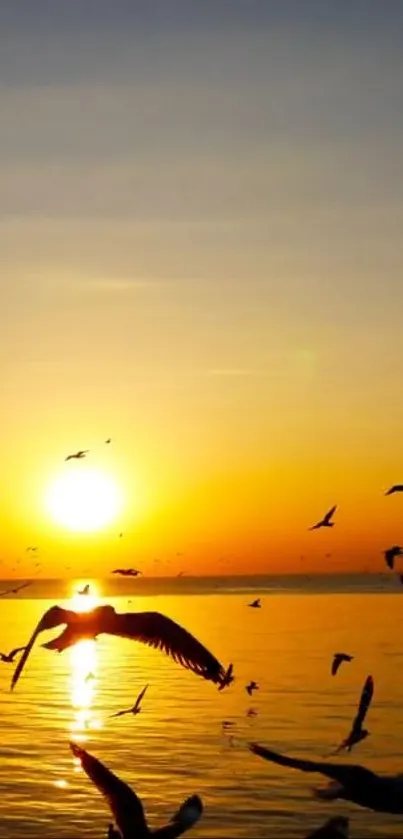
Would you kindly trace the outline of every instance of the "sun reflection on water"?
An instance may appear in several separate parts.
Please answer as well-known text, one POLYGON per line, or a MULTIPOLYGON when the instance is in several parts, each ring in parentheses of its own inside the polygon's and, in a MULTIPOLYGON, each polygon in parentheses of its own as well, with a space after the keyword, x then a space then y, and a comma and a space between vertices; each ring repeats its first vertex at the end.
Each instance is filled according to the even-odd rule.
MULTIPOLYGON (((87 733, 89 729, 99 729, 102 724, 101 720, 94 714, 93 705, 96 694, 97 674, 97 653, 96 640, 84 639, 73 646, 70 651, 71 673, 71 703, 73 711, 73 719, 70 725, 70 729, 76 740, 87 741, 87 733)), ((84 612, 92 609, 100 604, 100 598, 98 592, 93 585, 88 583, 90 594, 79 594, 79 590, 83 590, 84 582, 80 581, 75 586, 75 591, 68 606, 76 611, 84 612)))

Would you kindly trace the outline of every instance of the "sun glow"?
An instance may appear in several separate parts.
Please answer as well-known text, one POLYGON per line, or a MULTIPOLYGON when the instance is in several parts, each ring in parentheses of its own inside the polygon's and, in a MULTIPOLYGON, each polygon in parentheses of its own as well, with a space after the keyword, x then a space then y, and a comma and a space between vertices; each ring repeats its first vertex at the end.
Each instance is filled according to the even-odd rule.
MULTIPOLYGON (((71 703, 74 716, 69 730, 74 734, 75 739, 83 741, 87 739, 86 732, 90 729, 100 728, 102 724, 100 719, 95 717, 92 708, 96 692, 97 678, 97 652, 96 641, 89 639, 84 639, 73 646, 70 651, 71 671, 71 703)), ((99 595, 92 583, 88 584, 90 588, 90 594, 78 594, 83 589, 84 581, 79 581, 75 588, 69 607, 76 611, 88 611, 100 604, 99 595)))
POLYGON ((49 488, 46 499, 46 506, 53 519, 59 524, 72 531, 86 532, 97 531, 106 527, 116 519, 122 507, 122 498, 118 487, 111 477, 100 471, 84 466, 70 468, 58 477, 49 488))

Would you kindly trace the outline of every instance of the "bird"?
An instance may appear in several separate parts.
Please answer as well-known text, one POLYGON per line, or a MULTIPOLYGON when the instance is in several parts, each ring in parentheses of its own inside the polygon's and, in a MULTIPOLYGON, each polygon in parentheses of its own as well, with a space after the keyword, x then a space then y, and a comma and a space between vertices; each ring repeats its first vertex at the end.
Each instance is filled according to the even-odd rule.
POLYGON ((107 445, 111 444, 112 440, 111 438, 107 438, 105 441, 106 446, 107 445))
POLYGON ((261 603, 260 598, 259 598, 249 603, 251 604, 248 604, 250 608, 261 608, 261 603))
POLYGON ((308 529, 313 530, 318 529, 324 527, 333 527, 335 523, 331 521, 331 520, 337 508, 337 505, 334 505, 326 514, 323 519, 318 522, 313 526, 308 529))
POLYGON ((75 453, 69 455, 65 458, 65 462, 66 462, 73 459, 82 459, 86 457, 86 456, 89 452, 89 450, 80 450, 75 453))
POLYGON ((32 581, 28 581, 28 582, 23 583, 13 588, 0 592, 0 598, 1 596, 5 596, 8 594, 16 594, 21 590, 31 585, 32 585, 32 581))
POLYGON ((36 546, 29 546, 26 548, 26 552, 36 552, 38 551, 38 547, 36 546))
POLYGON ((235 722, 227 720, 223 720, 222 723, 222 730, 225 731, 235 726, 235 722))
POLYGON ((78 590, 77 593, 79 595, 83 595, 85 596, 90 594, 90 585, 88 584, 86 584, 82 590, 78 590))
POLYGON ((136 715, 140 713, 141 709, 141 702, 149 685, 145 685, 147 686, 142 690, 138 696, 134 705, 130 709, 120 711, 110 716, 113 717, 119 717, 127 714, 131 714, 136 715))
POLYGON ((392 486, 385 493, 386 496, 392 495, 392 494, 400 492, 403 492, 403 484, 396 484, 392 486))
POLYGON ((372 701, 374 690, 374 684, 372 676, 368 676, 363 687, 360 699, 358 711, 355 718, 350 732, 348 736, 337 749, 335 753, 339 753, 341 750, 345 749, 350 752, 354 746, 367 737, 371 733, 362 727, 362 726, 369 708, 372 701))
POLYGON ((392 571, 394 568, 394 561, 397 556, 403 555, 403 547, 395 545, 389 548, 384 551, 384 557, 387 565, 392 571))
POLYGON ((219 685, 225 677, 225 670, 218 660, 189 632, 171 619, 158 612, 117 613, 111 605, 104 605, 85 612, 77 612, 57 606, 50 607, 43 615, 36 627, 12 677, 12 690, 16 685, 38 635, 44 630, 66 625, 62 633, 42 646, 60 652, 73 645, 81 639, 94 639, 101 634, 106 634, 133 639, 163 651, 179 664, 205 679, 219 685))
POLYGON ((253 691, 254 691, 259 689, 259 685, 254 681, 250 681, 248 685, 245 686, 245 688, 249 696, 252 696, 253 691))
POLYGON ((91 681, 94 681, 96 677, 95 676, 92 672, 89 672, 85 677, 85 682, 88 683, 91 681))
POLYGON ((307 836, 306 839, 348 839, 349 835, 349 820, 347 817, 339 816, 328 819, 325 824, 320 828, 307 836))
POLYGON ((111 574, 118 574, 122 576, 128 576, 135 577, 142 574, 142 572, 136 569, 131 568, 125 569, 120 568, 118 569, 114 569, 111 574))
POLYGON ((325 788, 315 789, 315 795, 322 800, 331 801, 339 798, 353 802, 362 807, 379 812, 398 814, 403 814, 403 775, 390 776, 380 775, 362 766, 330 762, 299 759, 286 756, 268 749, 256 743, 250 743, 249 748, 253 753, 268 761, 309 773, 317 773, 322 774, 331 779, 332 783, 325 788))
POLYGON ((246 716, 249 718, 257 716, 258 714, 257 710, 252 708, 249 708, 246 713, 246 716))
POLYGON ((331 667, 331 675, 334 676, 336 675, 343 661, 344 662, 350 662, 353 660, 353 656, 343 653, 335 653, 333 659, 331 667))
POLYGON ((14 659, 18 653, 23 652, 25 648, 23 645, 22 647, 18 647, 12 650, 11 650, 9 654, 5 654, 0 652, 0 661, 7 663, 14 663, 14 659))
POLYGON ((228 668, 224 675, 224 677, 219 686, 218 690, 221 691, 235 681, 235 677, 233 675, 233 665, 234 664, 230 663, 228 668))
POLYGON ((193 795, 184 802, 166 826, 152 831, 148 828, 142 804, 135 792, 115 775, 102 763, 78 745, 72 742, 70 746, 74 756, 79 760, 84 771, 97 788, 106 799, 108 803, 120 833, 109 831, 109 836, 115 839, 117 835, 123 839, 146 839, 151 836, 162 839, 174 839, 190 829, 201 817, 203 810, 203 805, 199 796, 193 795))

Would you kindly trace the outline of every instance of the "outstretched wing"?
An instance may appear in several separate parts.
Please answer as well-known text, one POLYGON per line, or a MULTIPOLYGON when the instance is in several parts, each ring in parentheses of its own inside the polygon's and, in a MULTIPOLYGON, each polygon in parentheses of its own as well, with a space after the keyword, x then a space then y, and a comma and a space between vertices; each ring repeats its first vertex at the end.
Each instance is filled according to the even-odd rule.
POLYGON ((335 512, 337 508, 337 505, 334 505, 326 514, 324 517, 323 521, 327 523, 329 523, 335 512))
POLYGON ((307 773, 318 773, 337 781, 344 786, 359 783, 367 783, 377 777, 371 771, 357 765, 341 764, 337 764, 320 761, 305 760, 293 758, 277 753, 257 744, 248 744, 251 751, 264 759, 283 766, 294 768, 307 773))
POLYGON ((158 830, 152 832, 152 836, 161 839, 174 839, 190 829, 201 817, 203 810, 203 805, 199 796, 193 795, 184 802, 172 818, 170 824, 158 830))
POLYGON ((374 689, 374 684, 372 676, 368 676, 364 685, 361 695, 358 711, 353 724, 353 731, 360 731, 373 697, 374 689))
POLYGON ((19 592, 21 590, 31 585, 32 585, 32 581, 28 581, 28 582, 23 583, 13 588, 0 592, 0 596, 6 596, 6 595, 11 593, 15 594, 19 592))
POLYGON ((219 684, 225 679, 225 670, 217 659, 193 636, 186 630, 168 617, 156 612, 146 612, 142 613, 111 614, 102 631, 110 634, 134 639, 164 652, 184 667, 208 680, 219 684))
POLYGON ((98 760, 73 742, 69 744, 75 757, 79 759, 86 774, 106 799, 119 829, 124 836, 132 835, 142 839, 146 839, 149 834, 141 802, 133 790, 110 771, 98 760))
POLYGON ((52 607, 43 615, 33 633, 28 644, 25 648, 23 654, 20 658, 12 678, 11 689, 15 687, 28 658, 36 639, 41 632, 47 629, 51 629, 61 625, 62 624, 68 624, 69 611, 57 606, 52 607))
POLYGON ((334 677, 336 675, 341 664, 343 660, 342 656, 339 654, 335 654, 333 660, 331 669, 331 673, 334 677))
POLYGON ((10 656, 13 660, 17 654, 18 656, 18 653, 22 652, 25 650, 25 646, 21 646, 21 647, 14 648, 10 653, 10 656))
POLYGON ((148 687, 148 685, 146 685, 144 689, 141 691, 136 700, 135 707, 134 705, 134 710, 138 710, 138 709, 140 706, 148 687))

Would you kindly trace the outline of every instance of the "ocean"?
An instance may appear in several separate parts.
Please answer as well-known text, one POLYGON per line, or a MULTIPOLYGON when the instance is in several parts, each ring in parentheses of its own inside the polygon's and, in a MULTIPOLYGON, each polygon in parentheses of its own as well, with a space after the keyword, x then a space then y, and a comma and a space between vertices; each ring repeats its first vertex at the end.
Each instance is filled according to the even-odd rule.
MULTIPOLYGON (((110 602, 118 611, 157 610, 178 621, 208 646, 224 665, 234 662, 235 683, 222 692, 159 653, 134 642, 107 637, 81 643, 60 655, 36 646, 13 694, 9 688, 14 665, 0 663, 0 839, 104 839, 110 816, 106 803, 71 757, 69 739, 80 743, 135 789, 142 799, 151 829, 166 823, 185 797, 197 792, 205 803, 202 819, 188 835, 213 839, 301 839, 331 815, 346 814, 351 818, 351 836, 369 839, 403 836, 403 818, 373 813, 342 802, 317 802, 310 790, 325 779, 307 775, 267 763, 249 752, 246 744, 253 740, 292 755, 323 758, 348 734, 366 676, 372 673, 375 683, 374 699, 366 723, 372 735, 341 760, 358 763, 382 772, 403 772, 403 642, 401 638, 403 592, 393 575, 343 577, 225 578, 210 581, 185 578, 179 580, 89 581, 96 603, 110 602), (140 715, 110 719, 115 711, 132 705, 144 685, 149 684, 140 715), (336 678, 330 675, 331 658, 337 650, 352 654, 355 660, 342 666, 336 678), (259 690, 249 699, 244 686, 252 679, 259 683, 259 690), (222 731, 222 720, 233 722, 232 741, 222 731), (253 597, 261 597, 262 609, 247 608, 253 597), (249 708, 257 710, 257 717, 246 716, 249 708)), ((77 605, 81 597, 65 597, 88 581, 61 583, 40 581, 19 596, 0 599, 0 651, 26 643, 42 612, 55 603, 77 605)))

